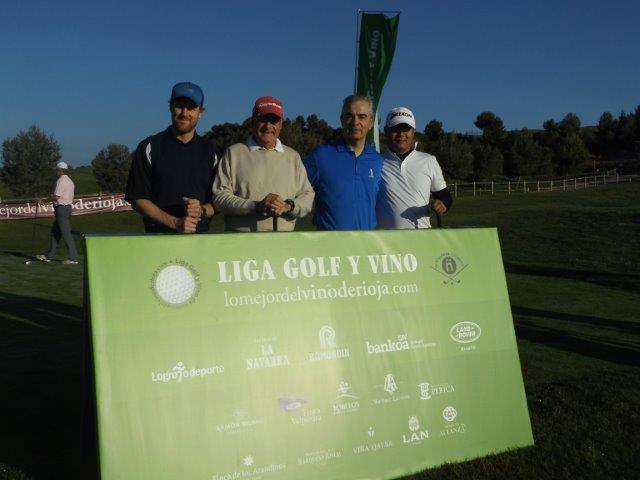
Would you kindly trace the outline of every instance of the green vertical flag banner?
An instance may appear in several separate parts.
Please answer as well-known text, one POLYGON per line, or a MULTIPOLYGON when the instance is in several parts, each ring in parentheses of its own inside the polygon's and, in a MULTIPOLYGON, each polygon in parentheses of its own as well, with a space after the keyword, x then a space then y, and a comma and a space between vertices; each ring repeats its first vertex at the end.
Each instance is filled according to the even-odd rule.
MULTIPOLYGON (((395 50, 400 14, 390 17, 382 13, 365 13, 361 14, 357 69, 356 93, 367 97, 372 101, 374 113, 377 113, 380 97, 391 66, 395 50)), ((369 136, 369 140, 373 141, 373 135, 378 129, 377 122, 369 136)))
POLYGON ((358 72, 356 93, 368 97, 372 102, 376 111, 385 82, 393 60, 400 16, 389 17, 381 13, 362 13, 360 27, 358 62, 357 70, 358 72))
POLYGON ((86 237, 87 281, 96 400, 101 479, 200 479, 205 480, 256 479, 392 479, 447 462, 455 462, 533 444, 532 435, 496 229, 395 231, 86 237))

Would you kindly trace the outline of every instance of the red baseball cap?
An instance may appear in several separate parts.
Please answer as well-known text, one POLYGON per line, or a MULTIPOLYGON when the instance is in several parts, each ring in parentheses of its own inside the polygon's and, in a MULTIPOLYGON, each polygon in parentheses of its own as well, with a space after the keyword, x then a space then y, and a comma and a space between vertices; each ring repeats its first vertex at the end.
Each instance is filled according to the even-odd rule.
POLYGON ((281 118, 284 118, 284 110, 282 102, 278 99, 274 97, 270 96, 265 96, 258 98, 255 102, 252 113, 253 116, 261 116, 271 114, 275 115, 281 118))

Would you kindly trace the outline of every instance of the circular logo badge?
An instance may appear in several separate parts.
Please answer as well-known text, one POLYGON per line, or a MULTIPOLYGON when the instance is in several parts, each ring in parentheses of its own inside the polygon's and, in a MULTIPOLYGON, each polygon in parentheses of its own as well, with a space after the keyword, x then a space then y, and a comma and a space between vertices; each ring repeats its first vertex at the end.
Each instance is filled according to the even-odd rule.
POLYGON ((455 273, 458 267, 456 262, 455 259, 450 256, 447 256, 443 258, 441 263, 442 271, 449 275, 451 275, 455 273))
POLYGON ((189 302, 195 297, 198 287, 197 279, 193 271, 184 265, 170 264, 159 269, 153 279, 153 287, 158 298, 167 304, 173 306, 180 306, 189 302))
POLYGON ((443 411, 442 416, 443 414, 443 417, 446 421, 451 422, 457 417, 457 413, 456 409, 452 406, 447 406, 443 411))
POLYGON ((450 329, 450 335, 453 340, 459 343, 472 343, 476 341, 480 337, 482 332, 480 326, 473 322, 468 321, 464 321, 456 324, 450 329))

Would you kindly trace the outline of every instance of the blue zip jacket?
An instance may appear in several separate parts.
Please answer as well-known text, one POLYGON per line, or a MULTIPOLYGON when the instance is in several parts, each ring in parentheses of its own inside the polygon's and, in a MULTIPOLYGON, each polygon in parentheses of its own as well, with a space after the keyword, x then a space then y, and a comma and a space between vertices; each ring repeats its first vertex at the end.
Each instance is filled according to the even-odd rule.
POLYGON ((366 230, 375 228, 376 224, 375 202, 378 191, 383 160, 381 155, 370 145, 366 145, 362 153, 357 157, 342 140, 334 144, 320 145, 304 161, 309 180, 316 193, 314 223, 317 228, 325 230, 366 230))

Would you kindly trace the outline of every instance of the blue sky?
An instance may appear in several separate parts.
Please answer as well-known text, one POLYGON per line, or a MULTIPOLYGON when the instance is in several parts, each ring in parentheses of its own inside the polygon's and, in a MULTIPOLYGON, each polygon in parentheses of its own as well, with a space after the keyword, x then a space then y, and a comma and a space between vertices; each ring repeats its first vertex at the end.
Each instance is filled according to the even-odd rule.
POLYGON ((446 130, 471 131, 476 114, 489 109, 501 117, 508 128, 539 128, 544 120, 575 112, 585 125, 596 124, 602 111, 630 111, 640 103, 639 33, 640 2, 634 1, 429 1, 216 2, 116 1, 23 1, 3 4, 0 37, 0 141, 35 123, 60 142, 64 159, 75 166, 89 163, 99 150, 110 143, 121 143, 133 148, 143 138, 169 125, 167 102, 172 84, 188 79, 204 87, 207 111, 199 127, 200 132, 219 122, 239 122, 248 116, 255 97, 269 93, 283 99, 287 116, 315 114, 337 127, 341 99, 353 91, 354 78, 356 10, 402 10, 396 53, 380 105, 382 116, 393 106, 406 105, 414 110, 420 130, 431 118, 442 121, 446 130))

